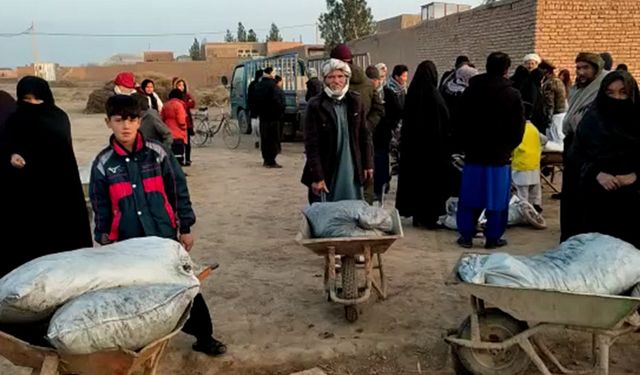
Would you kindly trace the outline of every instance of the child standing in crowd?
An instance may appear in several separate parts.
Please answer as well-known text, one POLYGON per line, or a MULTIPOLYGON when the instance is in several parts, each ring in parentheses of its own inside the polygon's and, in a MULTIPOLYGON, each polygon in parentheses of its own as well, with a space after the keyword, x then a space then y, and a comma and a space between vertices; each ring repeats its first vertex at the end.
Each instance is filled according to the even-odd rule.
POLYGON ((546 137, 540 134, 538 130, 530 120, 531 116, 531 105, 525 102, 525 115, 527 119, 523 139, 521 143, 514 151, 512 162, 512 181, 516 188, 518 197, 523 200, 532 204, 538 213, 542 212, 542 193, 540 177, 540 170, 542 146, 546 141, 546 137))
POLYGON ((173 136, 173 141, 171 149, 173 153, 177 158, 180 165, 185 166, 187 160, 186 153, 186 149, 188 141, 188 114, 183 100, 184 96, 183 92, 177 89, 173 89, 169 94, 169 101, 166 102, 161 112, 162 121, 167 125, 173 136))
MULTIPOLYGON (((90 195, 95 215, 95 241, 102 245, 132 238, 151 236, 173 239, 180 242, 188 252, 193 248, 194 239, 190 229, 197 219, 192 208, 185 176, 175 158, 160 144, 154 141, 145 140, 139 131, 140 123, 140 110, 135 98, 123 95, 116 95, 109 98, 106 105, 107 125, 113 132, 109 142, 109 146, 99 153, 92 165, 90 185, 90 195)), ((198 294, 194 299, 190 316, 183 329, 185 333, 195 336, 197 341, 193 345, 193 350, 210 355, 220 355, 226 353, 226 346, 213 337, 213 328, 208 308, 202 295, 198 294)))

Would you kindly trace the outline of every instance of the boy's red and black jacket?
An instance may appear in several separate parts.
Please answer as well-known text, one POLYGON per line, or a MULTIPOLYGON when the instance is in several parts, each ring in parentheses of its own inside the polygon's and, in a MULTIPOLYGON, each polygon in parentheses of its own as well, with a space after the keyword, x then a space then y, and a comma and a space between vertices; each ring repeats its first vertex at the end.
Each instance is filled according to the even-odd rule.
POLYGON ((146 236, 156 236, 175 239, 178 233, 190 233, 190 229, 196 220, 191 204, 185 176, 175 158, 161 144, 151 140, 145 140, 139 132, 132 152, 128 152, 112 135, 110 145, 98 154, 92 165, 90 185, 90 196, 95 214, 95 240, 100 243, 105 243, 146 236))

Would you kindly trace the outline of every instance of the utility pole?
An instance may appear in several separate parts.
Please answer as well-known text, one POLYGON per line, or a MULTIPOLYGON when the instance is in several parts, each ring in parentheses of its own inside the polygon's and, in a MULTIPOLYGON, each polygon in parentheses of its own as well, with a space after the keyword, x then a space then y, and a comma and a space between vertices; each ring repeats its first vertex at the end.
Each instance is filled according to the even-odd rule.
POLYGON ((319 44, 319 27, 318 22, 315 22, 315 44, 319 44))
POLYGON ((33 20, 30 29, 31 38, 32 44, 32 49, 33 63, 34 65, 39 62, 39 56, 38 52, 36 36, 35 31, 35 24, 33 20))

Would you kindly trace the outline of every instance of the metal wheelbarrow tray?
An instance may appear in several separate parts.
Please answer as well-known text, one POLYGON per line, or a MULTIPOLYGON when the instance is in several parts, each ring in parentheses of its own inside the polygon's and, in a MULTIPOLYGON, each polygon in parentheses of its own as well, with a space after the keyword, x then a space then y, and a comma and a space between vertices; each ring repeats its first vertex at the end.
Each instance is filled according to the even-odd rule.
POLYGON ((457 271, 461 260, 468 255, 483 253, 463 253, 446 282, 446 283, 469 295, 472 313, 454 334, 448 335, 445 339, 452 347, 452 353, 457 374, 474 374, 511 375, 524 374, 532 361, 540 372, 545 375, 552 374, 540 355, 548 360, 563 374, 576 374, 595 373, 601 375, 609 375, 609 349, 617 339, 638 329, 640 321, 637 311, 640 306, 640 298, 509 287, 464 282, 459 278, 457 271), (593 357, 593 368, 588 370, 569 370, 563 366, 544 343, 539 333, 559 329, 566 329, 592 333, 593 357))
POLYGON ((397 240, 404 237, 402 226, 398 212, 394 209, 391 213, 393 224, 392 234, 372 237, 312 238, 312 232, 307 219, 303 213, 299 232, 296 237, 296 241, 301 245, 311 250, 317 255, 325 258, 324 281, 325 289, 328 294, 328 300, 345 305, 345 316, 348 321, 353 322, 357 320, 359 315, 357 305, 366 302, 370 297, 373 288, 381 299, 386 299, 386 284, 382 260, 382 256, 391 246, 397 240), (366 282, 364 288, 358 288, 356 269, 356 256, 364 255, 364 278, 366 282), (341 256, 341 265, 342 287, 337 288, 336 261, 336 256, 341 256), (374 268, 379 271, 379 281, 374 278, 373 273, 374 268), (374 266, 373 255, 377 260, 377 265, 374 266))

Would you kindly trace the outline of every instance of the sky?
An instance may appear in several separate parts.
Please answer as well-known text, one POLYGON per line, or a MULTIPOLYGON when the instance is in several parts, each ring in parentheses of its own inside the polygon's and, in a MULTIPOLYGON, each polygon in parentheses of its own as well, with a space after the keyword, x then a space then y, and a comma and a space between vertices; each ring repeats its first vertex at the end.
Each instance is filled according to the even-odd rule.
MULTIPOLYGON (((270 2, 251 0, 224 1, 218 0, 141 0, 137 1, 125 0, 32 0, 3 3, 0 18, 0 67, 12 67, 30 64, 33 60, 33 44, 30 36, 5 37, 1 35, 22 32, 30 27, 32 21, 39 32, 111 34, 115 33, 128 34, 186 33, 182 36, 115 38, 37 36, 35 43, 40 62, 54 62, 63 65, 78 65, 103 62, 113 55, 119 53, 141 54, 144 50, 171 50, 177 55, 186 54, 195 37, 212 42, 223 40, 225 30, 229 29, 235 34, 238 22, 242 22, 247 30, 253 27, 260 40, 264 39, 272 22, 278 25, 285 40, 301 40, 306 43, 316 43, 316 29, 314 25, 320 14, 326 10, 326 0, 279 0, 270 2)), ((420 7, 432 0, 367 0, 376 21, 404 13, 420 13, 420 7)), ((475 6, 480 4, 481 0, 458 0, 453 2, 475 6)))

